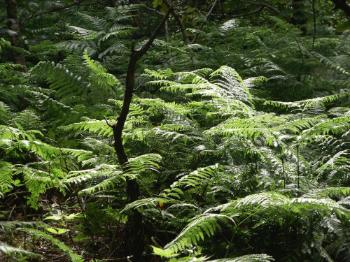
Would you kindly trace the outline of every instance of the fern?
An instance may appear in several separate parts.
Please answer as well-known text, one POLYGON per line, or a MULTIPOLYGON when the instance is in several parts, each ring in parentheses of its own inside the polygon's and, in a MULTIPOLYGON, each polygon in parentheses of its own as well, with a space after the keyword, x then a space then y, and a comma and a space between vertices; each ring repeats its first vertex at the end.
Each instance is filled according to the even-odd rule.
POLYGON ((250 255, 246 255, 234 258, 226 258, 222 259, 206 260, 209 262, 265 262, 274 261, 273 257, 270 256, 265 254, 248 254, 250 255))
POLYGON ((201 241, 208 237, 212 237, 218 230, 221 230, 221 226, 220 223, 227 224, 236 224, 229 216, 218 214, 204 214, 193 219, 182 231, 174 240, 166 245, 164 250, 156 249, 156 254, 165 257, 169 257, 181 250, 197 244, 201 241))
POLYGON ((45 77, 50 84, 51 88, 57 91, 57 96, 60 98, 66 97, 71 95, 75 95, 77 96, 85 94, 86 95, 90 88, 90 84, 84 82, 80 76, 75 75, 67 68, 64 65, 47 62, 41 62, 31 70, 32 74, 38 77, 45 77))
POLYGON ((3 254, 10 257, 20 259, 18 260, 25 258, 40 259, 41 257, 40 255, 26 250, 21 248, 11 246, 6 244, 7 243, 0 242, 0 255, 1 253, 3 254))
POLYGON ((13 179, 13 167, 10 163, 2 161, 0 161, 0 174, 1 172, 0 181, 0 197, 11 190, 15 181, 13 179))
POLYGON ((35 229, 28 228, 24 228, 20 230, 23 231, 32 236, 36 238, 40 238, 48 241, 51 243, 63 252, 68 255, 71 261, 74 262, 83 262, 84 260, 81 256, 75 253, 72 249, 62 242, 56 238, 42 231, 35 229))
POLYGON ((308 211, 318 210, 320 217, 326 216, 330 217, 335 213, 339 219, 345 222, 349 219, 350 213, 334 201, 327 199, 297 198, 291 199, 277 193, 262 193, 248 196, 208 210, 202 215, 195 219, 185 227, 181 233, 172 241, 166 245, 164 250, 157 249, 156 252, 159 255, 168 256, 173 255, 186 248, 198 244, 205 239, 210 238, 221 229, 221 223, 230 224, 234 217, 235 223, 231 225, 241 225, 247 221, 256 219, 256 224, 263 218, 262 224, 270 225, 283 223, 290 216, 298 215, 301 219, 306 220, 313 214, 308 211), (213 214, 214 210, 216 212, 220 211, 220 214, 213 214))

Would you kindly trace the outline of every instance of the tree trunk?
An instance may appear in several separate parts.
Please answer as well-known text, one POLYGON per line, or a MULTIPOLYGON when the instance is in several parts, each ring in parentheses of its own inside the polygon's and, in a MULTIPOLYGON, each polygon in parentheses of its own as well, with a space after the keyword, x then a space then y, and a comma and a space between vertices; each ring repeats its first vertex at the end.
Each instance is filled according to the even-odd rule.
POLYGON ((302 31, 305 34, 307 30, 306 25, 307 21, 307 17, 305 13, 305 6, 304 0, 293 0, 292 3, 292 16, 291 21, 294 25, 299 26, 299 27, 302 31))
MULTIPOLYGON (((7 28, 13 32, 10 32, 10 41, 12 46, 16 48, 17 47, 22 47, 21 39, 20 34, 20 26, 18 21, 17 8, 17 1, 15 0, 5 0, 6 7, 7 13, 7 28)), ((16 50, 13 50, 11 55, 14 62, 25 66, 26 63, 25 58, 23 54, 16 50)))
MULTIPOLYGON (((129 113, 133 95, 135 83, 135 75, 137 63, 149 49, 153 43, 156 37, 163 27, 168 18, 169 14, 171 11, 170 8, 164 17, 149 39, 140 49, 136 50, 133 48, 129 61, 123 103, 121 111, 117 120, 116 124, 112 126, 114 138, 114 146, 119 164, 124 168, 128 161, 127 155, 125 151, 122 139, 123 130, 129 113)), ((139 212, 135 210, 128 216, 128 220, 125 231, 126 235, 126 250, 128 256, 132 256, 131 259, 136 262, 143 261, 142 255, 144 250, 144 231, 143 227, 142 216, 139 212)), ((135 179, 127 179, 126 192, 129 203, 138 199, 140 195, 139 184, 135 179)))

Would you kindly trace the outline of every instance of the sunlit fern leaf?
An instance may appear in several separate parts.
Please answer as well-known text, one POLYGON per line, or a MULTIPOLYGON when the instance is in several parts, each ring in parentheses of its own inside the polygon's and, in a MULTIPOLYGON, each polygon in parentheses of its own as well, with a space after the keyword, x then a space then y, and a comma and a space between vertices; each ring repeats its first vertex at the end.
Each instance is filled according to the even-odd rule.
POLYGON ((83 184, 83 185, 87 183, 98 183, 108 178, 121 174, 121 171, 118 170, 118 166, 114 165, 109 165, 103 164, 90 169, 81 170, 77 171, 71 171, 68 175, 63 181, 64 184, 71 185, 77 185, 79 186, 83 184))
POLYGON ((203 139, 197 134, 185 131, 194 131, 191 127, 191 129, 187 128, 186 130, 186 126, 174 125, 164 125, 157 127, 153 128, 153 129, 155 136, 159 136, 165 139, 165 140, 169 140, 173 143, 174 142, 180 142, 180 141, 186 144, 187 143, 191 141, 198 141, 203 139))
POLYGON ((140 212, 141 212, 145 209, 154 208, 159 208, 165 205, 166 205, 177 202, 173 200, 165 198, 158 197, 156 198, 146 198, 138 200, 137 200, 126 205, 122 211, 120 212, 126 213, 130 211, 131 210, 137 210, 140 212))
POLYGON ((10 107, 4 103, 5 102, 0 101, 0 124, 4 124, 11 118, 11 114, 10 107))
POLYGON ((323 119, 320 117, 304 117, 300 116, 300 118, 295 120, 290 121, 279 127, 282 130, 290 132, 294 134, 297 134, 304 130, 308 129, 319 123, 323 119))
POLYGON ((125 44, 121 43, 116 43, 110 46, 102 52, 100 52, 98 56, 100 59, 104 59, 116 54, 124 55, 128 53, 129 51, 125 44))
POLYGON ((119 86, 120 87, 121 85, 117 78, 113 75, 108 73, 106 69, 99 63, 91 59, 87 53, 85 52, 83 56, 85 63, 91 72, 90 77, 90 81, 99 91, 100 92, 104 90, 109 91, 116 91, 115 88, 119 86))
POLYGON ((165 246, 164 249, 154 249, 155 254, 164 257, 169 257, 184 249, 192 246, 198 244, 205 239, 213 236, 222 229, 222 225, 230 224, 234 225, 235 223, 233 219, 225 215, 219 214, 204 214, 194 218, 179 234, 176 238, 165 246))
POLYGON ((273 257, 270 256, 265 254, 248 254, 250 255, 246 255, 234 258, 226 258, 210 260, 205 260, 208 262, 267 262, 274 261, 273 257))
POLYGON ((78 52, 79 53, 87 52, 90 55, 95 55, 97 47, 95 43, 91 40, 84 40, 86 41, 80 40, 69 40, 67 41, 61 42, 57 44, 57 46, 63 49, 65 49, 78 52))
POLYGON ((248 118, 230 118, 216 126, 209 129, 204 132, 205 135, 223 137, 238 136, 249 139, 253 140, 260 139, 264 139, 265 143, 270 146, 274 146, 278 144, 278 130, 274 126, 278 127, 280 125, 284 123, 285 119, 271 115, 257 115, 259 116, 248 118))
POLYGON ((176 72, 175 74, 176 78, 176 82, 177 82, 180 84, 210 84, 210 81, 204 77, 197 73, 199 71, 185 71, 181 72, 176 72))
POLYGON ((10 42, 9 42, 3 38, 0 38, 0 55, 4 49, 10 46, 10 42))
POLYGON ((61 183, 59 182, 59 178, 52 173, 37 169, 26 166, 18 166, 15 171, 15 174, 23 174, 24 178, 24 183, 27 189, 30 194, 27 198, 27 202, 33 209, 37 209, 39 205, 39 200, 41 196, 44 192, 50 188, 60 188, 61 183))
POLYGON ((263 208, 271 206, 277 206, 287 204, 291 201, 286 197, 278 193, 271 192, 267 192, 265 193, 261 193, 249 195, 243 198, 233 201, 225 206, 222 210, 225 213, 230 213, 231 211, 235 212, 235 210, 237 210, 241 208, 246 208, 254 206, 259 206, 259 208, 263 208))
POLYGON ((297 103, 301 106, 302 110, 308 112, 306 111, 322 112, 331 107, 332 106, 344 104, 344 103, 349 104, 350 92, 342 92, 344 93, 340 93, 332 95, 320 97, 304 100, 298 101, 297 103))
POLYGON ((210 179, 216 175, 217 175, 221 168, 218 164, 214 165, 201 168, 200 168, 194 171, 187 175, 183 176, 178 180, 174 182, 171 186, 171 188, 187 188, 191 187, 195 188, 201 184, 205 183, 210 179))
POLYGON ((113 190, 117 185, 125 182, 125 177, 118 173, 115 175, 110 177, 95 185, 84 189, 80 191, 79 190, 79 195, 87 196, 91 196, 98 193, 108 190, 113 190))
POLYGON ((30 89, 32 90, 26 90, 27 95, 31 97, 32 97, 35 102, 35 108, 43 109, 52 108, 58 109, 62 112, 73 111, 72 107, 69 106, 55 99, 44 93, 42 89, 38 88, 37 90, 33 88, 30 89))
POLYGON ((325 65, 329 68, 342 74, 348 76, 350 76, 350 73, 347 71, 340 65, 326 57, 317 52, 313 51, 308 54, 310 54, 316 58, 319 59, 320 62, 325 65))
POLYGON ((31 70, 31 74, 39 78, 43 78, 47 80, 50 84, 51 88, 57 91, 57 95, 60 99, 71 95, 75 95, 79 96, 87 93, 90 88, 90 84, 85 82, 81 77, 74 74, 67 68, 63 65, 59 64, 56 64, 52 62, 40 62, 31 70))
POLYGON ((96 31, 92 30, 91 30, 77 26, 74 26, 70 25, 69 27, 68 25, 68 30, 73 32, 74 33, 78 34, 82 39, 86 40, 90 40, 94 38, 98 33, 96 31))
POLYGON ((11 163, 0 161, 0 197, 1 197, 6 193, 10 191, 13 187, 13 184, 14 182, 12 174, 13 174, 13 167, 11 163))
POLYGON ((235 69, 231 68, 227 66, 223 66, 218 69, 212 73, 210 75, 210 79, 216 81, 217 84, 221 87, 228 90, 231 94, 234 97, 239 100, 247 102, 252 98, 248 89, 245 85, 242 79, 235 69))
POLYGON ((83 257, 75 252, 74 250, 58 239, 42 231, 35 229, 27 228, 19 229, 35 238, 38 238, 43 239, 49 242, 60 250, 68 256, 72 262, 82 262, 84 261, 83 257))
POLYGON ((301 134, 301 139, 306 140, 307 140, 314 137, 318 135, 336 135, 334 136, 340 135, 346 132, 350 129, 350 117, 348 116, 342 116, 344 117, 339 117, 325 120, 306 130, 301 134))
POLYGON ((90 15, 86 13, 81 12, 77 12, 76 14, 75 12, 76 18, 76 19, 81 21, 81 23, 89 25, 90 29, 98 31, 102 31, 106 28, 107 24, 106 20, 105 20, 101 18, 90 15))
POLYGON ((302 196, 304 197, 319 198, 327 198, 327 197, 338 201, 339 200, 346 197, 350 196, 350 187, 326 187, 328 188, 316 189, 311 191, 302 196))
POLYGON ((115 24, 109 28, 108 32, 107 32, 100 38, 99 39, 99 44, 101 44, 103 42, 107 41, 112 38, 124 38, 128 36, 134 32, 135 30, 135 28, 131 26, 118 24, 115 24))
POLYGON ((146 155, 141 155, 134 158, 130 158, 129 160, 126 164, 124 168, 125 168, 125 173, 130 174, 138 174, 147 170, 151 170, 156 171, 160 168, 160 163, 162 159, 162 157, 158 154, 144 154, 146 155))
POLYGON ((288 113, 293 112, 297 112, 302 110, 302 108, 300 104, 296 102, 286 102, 267 100, 254 97, 253 102, 257 110, 260 110, 269 112, 288 113))
POLYGON ((59 149, 41 141, 36 138, 36 136, 42 136, 41 132, 37 130, 30 130, 24 131, 19 125, 19 128, 15 128, 8 126, 0 126, 0 148, 3 148, 8 151, 14 150, 32 152, 42 159, 47 160, 52 159, 56 157, 61 153, 59 149))
POLYGON ((86 132, 97 135, 107 137, 112 137, 113 135, 113 131, 107 124, 105 120, 88 120, 77 123, 74 123, 60 128, 65 131, 82 132, 86 132))
POLYGON ((269 111, 286 113, 305 112, 325 112, 327 108, 329 108, 332 106, 344 104, 348 104, 348 100, 350 96, 350 92, 342 92, 344 93, 335 94, 327 96, 314 98, 303 100, 291 102, 286 102, 266 100, 257 98, 254 98, 253 101, 257 108, 258 109, 269 111))
POLYGON ((266 82, 269 80, 265 77, 261 76, 259 77, 254 77, 248 78, 243 80, 243 82, 247 88, 257 88, 261 86, 266 82))
POLYGON ((15 261, 22 261, 22 259, 27 258, 36 259, 40 259, 41 257, 40 255, 30 251, 24 249, 19 247, 14 247, 2 242, 0 242, 0 254, 2 254, 6 256, 15 259, 19 259, 15 261))
POLYGON ((325 156, 320 162, 320 166, 316 168, 316 173, 323 174, 327 172, 327 171, 331 171, 333 172, 342 167, 345 167, 350 170, 350 164, 349 166, 350 160, 350 155, 349 150, 342 150, 329 157, 330 156, 325 156))
POLYGON ((37 113, 32 110, 28 109, 25 110, 16 114, 12 121, 14 123, 20 124, 21 127, 26 130, 31 130, 29 129, 35 130, 33 129, 42 130, 43 128, 43 123, 42 123, 40 118, 37 113))

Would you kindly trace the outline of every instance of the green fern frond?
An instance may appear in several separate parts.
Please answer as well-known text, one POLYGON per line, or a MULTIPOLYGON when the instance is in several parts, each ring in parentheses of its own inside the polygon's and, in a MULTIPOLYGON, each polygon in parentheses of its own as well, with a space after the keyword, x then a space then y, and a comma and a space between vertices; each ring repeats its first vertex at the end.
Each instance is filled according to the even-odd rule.
POLYGON ((343 198, 350 196, 350 187, 326 187, 328 188, 316 189, 311 191, 305 194, 304 197, 316 198, 329 198, 333 199, 337 201, 343 198))
POLYGON ((107 90, 115 91, 115 88, 120 87, 121 85, 117 78, 113 75, 108 73, 104 67, 99 63, 91 59, 87 53, 85 52, 83 56, 85 63, 89 69, 90 69, 91 73, 89 78, 91 83, 96 87, 93 88, 97 88, 100 92, 103 90, 107 90))
POLYGON ((1 197, 6 193, 10 191, 13 187, 14 180, 13 179, 13 165, 10 163, 2 161, 0 161, 0 197, 1 197))
POLYGON ((40 62, 31 70, 31 74, 37 76, 37 77, 46 79, 50 84, 51 88, 57 91, 57 95, 60 99, 68 96, 73 95, 79 96, 87 93, 90 88, 90 84, 82 80, 81 76, 78 76, 73 73, 67 68, 63 65, 59 64, 56 64, 52 62, 40 62))
POLYGON ((36 229, 26 228, 21 228, 23 229, 18 229, 36 238, 40 238, 45 240, 48 241, 59 249, 66 254, 67 254, 72 262, 83 262, 84 260, 82 256, 76 253, 68 246, 56 238, 42 231, 36 229))
POLYGON ((101 182, 95 185, 84 189, 80 191, 79 190, 79 195, 90 196, 94 195, 94 194, 109 190, 113 190, 118 184, 126 182, 125 181, 125 177, 117 173, 117 175, 115 175, 106 179, 105 179, 101 182))
POLYGON ((228 90, 232 95, 232 96, 241 101, 243 101, 247 102, 251 99, 251 95, 248 89, 245 85, 242 78, 241 77, 237 72, 236 70, 227 66, 223 66, 218 69, 212 73, 210 75, 210 79, 213 80, 221 87, 228 90))
POLYGON ((250 255, 246 255, 234 258, 227 258, 211 260, 207 260, 207 262, 267 262, 274 261, 273 257, 270 256, 265 254, 248 254, 250 255))
POLYGON ((0 38, 0 54, 2 53, 3 49, 4 49, 10 46, 11 45, 9 41, 5 40, 4 38, 0 38))
POLYGON ((218 174, 218 173, 221 169, 221 167, 217 164, 214 165, 202 168, 200 168, 194 171, 189 174, 182 177, 177 181, 174 182, 171 186, 171 188, 186 188, 191 187, 195 188, 199 185, 206 182, 213 177, 218 174))
POLYGON ((340 65, 335 62, 332 61, 328 58, 324 56, 317 52, 313 51, 308 54, 310 54, 314 57, 318 59, 319 59, 320 62, 325 65, 329 68, 342 74, 348 76, 350 76, 350 73, 347 71, 340 65))
POLYGON ((177 202, 175 200, 159 197, 155 197, 157 198, 146 198, 138 200, 137 200, 126 205, 122 211, 120 212, 125 213, 126 213, 131 210, 137 210, 140 212, 141 212, 145 209, 154 208, 158 208, 161 206, 177 202))
POLYGON ((317 124, 311 128, 304 131, 301 135, 301 139, 306 140, 307 140, 318 135, 333 135, 335 136, 340 135, 346 132, 350 129, 350 116, 342 116, 344 117, 339 117, 331 119, 328 119, 317 124))
POLYGON ((22 258, 40 259, 41 257, 40 255, 26 250, 22 248, 16 247, 14 247, 2 242, 0 242, 0 254, 2 254, 12 258, 16 258, 20 260, 22 258))
POLYGON ((203 214, 193 219, 180 233, 176 238, 165 246, 163 250, 158 249, 157 255, 165 257, 169 257, 175 254, 179 251, 190 247, 199 243, 205 239, 213 236, 222 229, 222 225, 229 224, 235 225, 235 223, 233 219, 225 215, 217 214, 203 214))
POLYGON ((86 132, 97 135, 107 137, 112 137, 113 135, 113 131, 107 124, 105 120, 87 120, 78 123, 74 123, 60 128, 65 131, 70 132, 68 131, 79 132, 86 132))
POLYGON ((4 124, 11 118, 11 114, 10 107, 4 103, 5 102, 0 101, 0 124, 4 124))
POLYGON ((118 171, 118 167, 114 165, 109 165, 103 164, 105 165, 100 165, 95 167, 95 168, 76 171, 71 171, 68 175, 64 180, 63 183, 64 183, 68 185, 80 185, 85 183, 99 181, 121 174, 121 171, 118 171))
POLYGON ((158 172, 157 170, 160 168, 160 163, 162 159, 162 157, 158 154, 143 154, 145 155, 141 155, 134 158, 130 158, 128 162, 125 166, 125 173, 130 174, 138 174, 147 170, 152 170, 158 172))

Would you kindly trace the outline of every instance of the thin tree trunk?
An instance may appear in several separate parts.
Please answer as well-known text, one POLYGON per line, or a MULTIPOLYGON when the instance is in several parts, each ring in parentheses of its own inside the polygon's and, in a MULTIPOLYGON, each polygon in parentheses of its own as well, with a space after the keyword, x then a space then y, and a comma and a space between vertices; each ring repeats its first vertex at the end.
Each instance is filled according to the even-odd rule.
MULTIPOLYGON (((7 19, 8 19, 7 23, 8 29, 12 31, 10 34, 10 41, 12 46, 16 48, 17 47, 21 47, 22 45, 20 35, 20 27, 18 19, 17 8, 17 1, 15 0, 5 0, 7 15, 7 19)), ((23 54, 14 49, 12 52, 12 58, 15 63, 20 64, 25 66, 26 63, 25 58, 23 54)))
POLYGON ((295 25, 299 26, 303 33, 305 34, 307 30, 306 25, 307 21, 307 17, 304 10, 305 0, 293 0, 292 3, 292 15, 291 22, 295 25))
MULTIPOLYGON (((122 139, 123 131, 130 109, 130 103, 131 105, 135 84, 135 74, 137 66, 137 62, 145 55, 153 43, 156 37, 163 27, 168 18, 170 12, 170 8, 164 17, 149 39, 141 48, 136 50, 133 48, 129 61, 126 79, 126 83, 122 108, 118 118, 116 124, 112 126, 114 137, 114 146, 119 164, 124 167, 128 160, 124 147, 122 139)), ((144 250, 144 232, 141 213, 134 211, 128 216, 128 221, 126 227, 126 248, 129 256, 132 256, 132 261, 143 261, 142 255, 144 250)), ((127 181, 126 190, 128 202, 132 202, 138 199, 140 195, 139 184, 135 179, 128 179, 127 181)))

